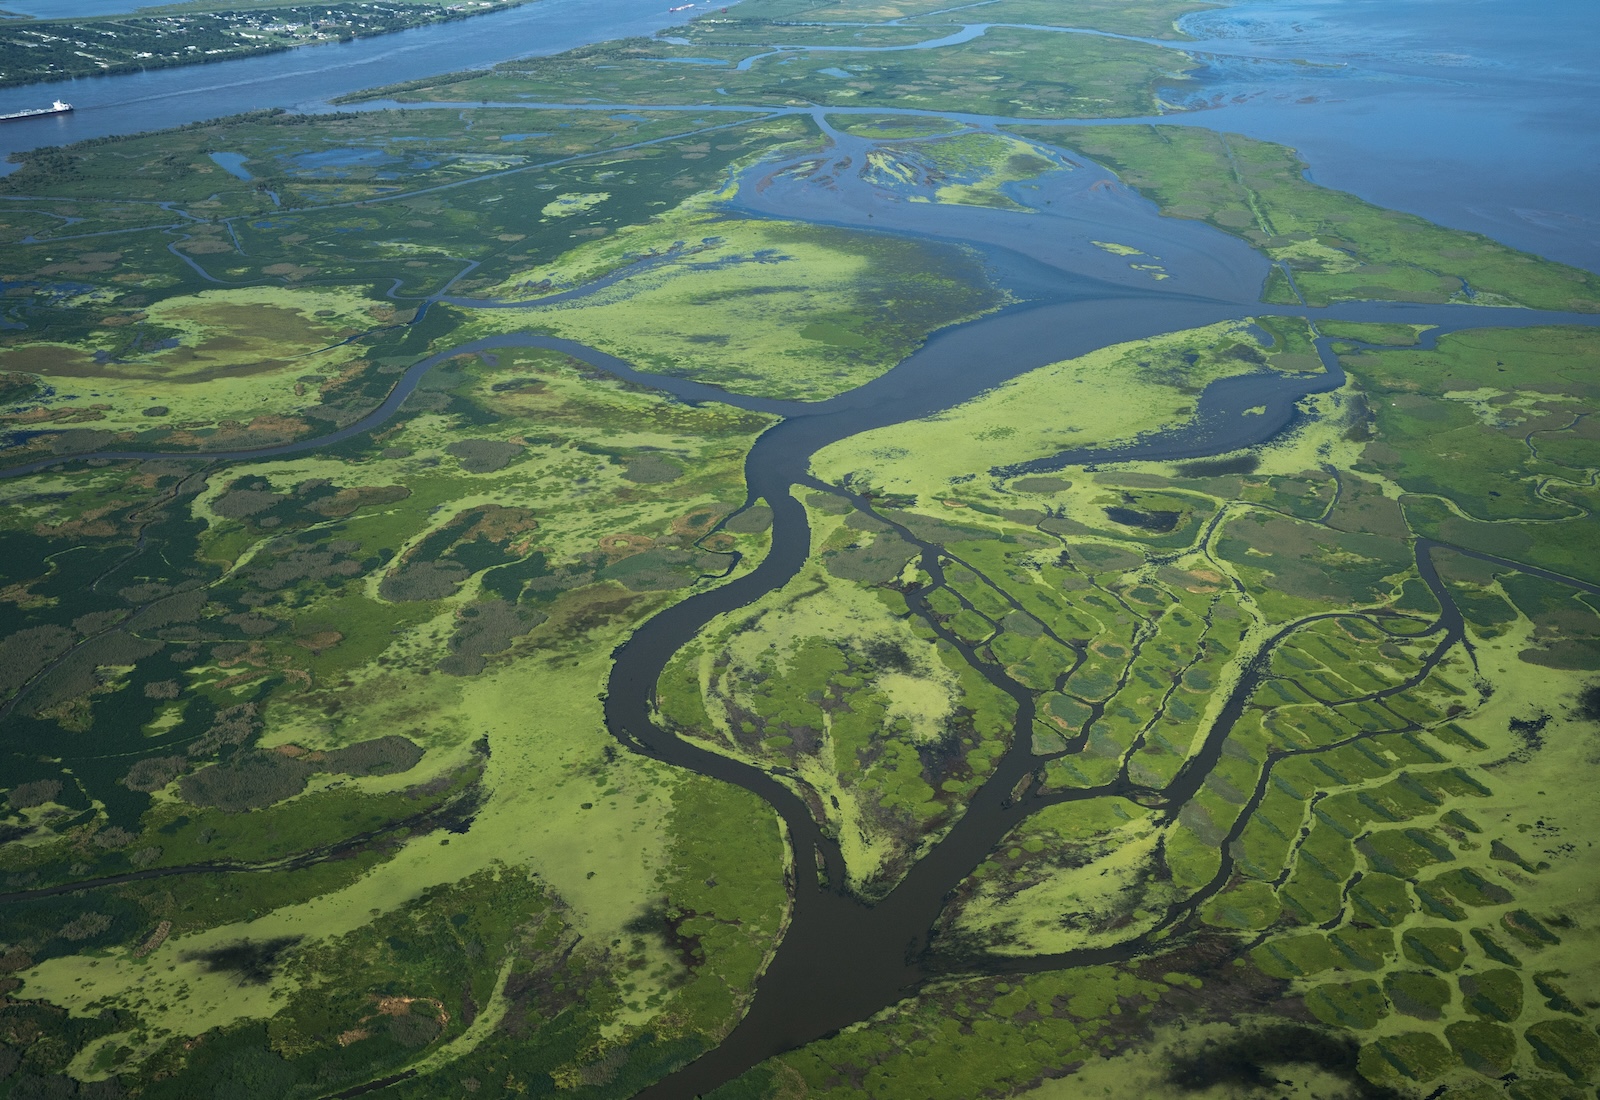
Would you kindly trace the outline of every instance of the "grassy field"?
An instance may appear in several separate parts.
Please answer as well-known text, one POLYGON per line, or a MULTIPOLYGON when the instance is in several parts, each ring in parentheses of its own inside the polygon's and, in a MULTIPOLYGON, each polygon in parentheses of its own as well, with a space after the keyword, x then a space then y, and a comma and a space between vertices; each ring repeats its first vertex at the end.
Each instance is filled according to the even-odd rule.
POLYGON ((1015 117, 1112 117, 1155 112, 1157 81, 1169 82, 1183 61, 1161 47, 1117 39, 997 28, 970 42, 923 53, 857 54, 785 51, 775 54, 725 41, 692 42, 687 45, 639 39, 586 48, 556 57, 506 62, 485 74, 462 74, 444 81, 373 90, 354 99, 387 97, 416 102, 572 102, 675 104, 713 103, 725 95, 731 102, 775 107, 812 105, 964 111, 1015 117))
MULTIPOLYGON (((534 325, 606 351, 660 374, 692 377, 735 392, 788 399, 819 400, 853 388, 890 369, 937 327, 974 316, 999 304, 999 296, 985 289, 981 268, 973 258, 955 249, 892 239, 876 239, 793 223, 748 221, 694 214, 667 218, 615 241, 633 254, 683 241, 699 241, 682 259, 658 266, 570 304, 498 313, 484 323, 515 330, 534 325)), ((582 278, 568 268, 541 268, 518 277, 522 284, 568 285, 582 278)), ((586 268, 589 255, 571 257, 586 268)))
POLYGON ((1168 216, 1199 219, 1252 243, 1280 265, 1280 273, 1267 283, 1267 301, 1319 305, 1349 299, 1515 304, 1544 309, 1592 312, 1600 308, 1600 282, 1594 274, 1541 260, 1473 233, 1439 227, 1417 217, 1380 208, 1349 195, 1319 187, 1303 177, 1305 166, 1289 148, 1196 127, 1020 128, 1024 135, 1078 150, 1114 168, 1125 182, 1157 201, 1168 216))

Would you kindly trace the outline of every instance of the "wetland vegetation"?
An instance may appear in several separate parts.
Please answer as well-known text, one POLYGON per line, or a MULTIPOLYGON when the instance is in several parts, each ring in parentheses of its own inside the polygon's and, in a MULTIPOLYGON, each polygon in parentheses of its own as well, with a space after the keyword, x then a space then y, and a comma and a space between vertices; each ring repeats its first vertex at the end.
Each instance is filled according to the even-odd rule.
POLYGON ((1567 1100, 1600 1083, 1592 780, 1600 753, 1600 570, 1592 552, 1600 471, 1598 277, 1311 184, 1293 150, 1197 127, 1087 124, 1153 114, 1195 67, 1172 21, 1194 4, 999 0, 969 17, 925 0, 751 0, 668 33, 376 92, 332 114, 263 113, 25 154, 0 192, 0 1097, 838 1097, 1317 1096, 1567 1100))

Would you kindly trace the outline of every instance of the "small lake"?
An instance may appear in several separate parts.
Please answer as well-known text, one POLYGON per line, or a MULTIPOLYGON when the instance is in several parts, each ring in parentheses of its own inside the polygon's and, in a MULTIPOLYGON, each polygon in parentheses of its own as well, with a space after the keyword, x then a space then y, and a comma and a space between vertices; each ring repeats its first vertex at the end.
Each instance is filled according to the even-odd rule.
POLYGON ((253 174, 243 167, 247 157, 243 154, 235 152, 213 152, 208 155, 212 161, 231 175, 241 180, 247 181, 255 179, 253 174))

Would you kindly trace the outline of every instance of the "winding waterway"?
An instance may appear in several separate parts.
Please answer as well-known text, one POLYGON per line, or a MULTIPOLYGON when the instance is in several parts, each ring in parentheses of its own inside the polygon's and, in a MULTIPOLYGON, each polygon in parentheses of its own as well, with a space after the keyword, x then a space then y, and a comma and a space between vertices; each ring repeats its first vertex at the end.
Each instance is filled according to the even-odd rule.
MULTIPOLYGON (((805 403, 739 396, 693 380, 650 374, 595 349, 541 334, 509 334, 451 348, 411 366, 379 408, 335 433, 279 446, 194 456, 200 462, 245 462, 308 452, 372 430, 395 416, 428 370, 448 357, 512 345, 563 351, 607 373, 693 401, 716 401, 784 417, 756 441, 745 466, 749 500, 764 500, 773 510, 772 550, 752 571, 687 599, 650 619, 616 653, 604 710, 611 733, 628 748, 753 791, 781 816, 794 852, 791 921, 748 1014, 724 1043, 643 1095, 673 1099, 700 1095, 765 1059, 874 1014, 949 971, 1039 969, 1132 957, 1150 943, 1138 936, 1117 947, 1038 959, 963 960, 928 954, 930 933, 951 892, 1037 802, 1012 796, 1042 761, 1031 751, 1032 696, 948 632, 946 640, 1018 705, 1017 731, 1008 750, 959 820, 886 897, 871 906, 848 894, 842 856, 801 797, 781 779, 678 738, 651 722, 654 686, 667 662, 710 621, 784 585, 811 553, 807 515, 790 490, 810 484, 810 456, 838 439, 945 410, 1026 371, 1123 341, 1268 313, 1435 325, 1435 333, 1480 325, 1595 324, 1600 317, 1484 307, 1349 303, 1324 310, 1263 306, 1258 300, 1267 262, 1240 243, 1200 223, 1168 219, 1093 163, 1068 160, 1029 189, 1012 188, 1020 210, 951 207, 916 201, 872 185, 859 172, 870 143, 832 131, 828 150, 754 168, 742 182, 736 207, 749 216, 779 216, 961 244, 980 252, 993 278, 1017 300, 998 312, 942 331, 880 378, 826 401, 805 403), (1162 281, 1088 242, 1114 239, 1160 259, 1162 281)), ((1040 462, 1048 468, 1126 458, 1187 458, 1224 453, 1265 441, 1295 423, 1300 397, 1343 384, 1337 360, 1327 354, 1322 375, 1251 374, 1212 382, 1200 396, 1192 422, 1124 447, 1066 453, 1040 462)), ((1102 791, 1178 806, 1208 771, 1204 751, 1166 791, 1147 790, 1125 782, 1102 791)), ((921 548, 923 570, 938 579, 943 551, 901 529, 901 536, 921 548)), ((1441 653, 1459 632, 1448 616, 1438 626, 1441 653)), ((6 471, 13 476, 69 461, 58 456, 6 471)), ((100 452, 75 459, 141 459, 141 452, 100 452)), ((1194 897, 1168 915, 1168 927, 1182 921, 1198 902, 1194 897)), ((1248 674, 1235 694, 1240 707, 1254 681, 1248 674)), ((1221 722, 1209 748, 1219 751, 1228 723, 1221 722)), ((1432 574, 1423 546, 1417 561, 1426 581, 1432 574)), ((508 305, 453 297, 463 307, 508 305)), ((618 281, 609 277, 587 287, 590 292, 618 281)))
MULTIPOLYGON (((606 705, 608 727, 629 748, 750 789, 774 807, 784 821, 795 856, 791 923, 747 1016, 721 1045, 641 1096, 665 1100, 701 1096, 767 1058, 872 1016, 954 967, 970 971, 1056 968, 1132 957, 1150 944, 1144 935, 1117 946, 1037 959, 954 960, 928 954, 930 931, 955 888, 1039 802, 1013 796, 1042 761, 1031 751, 1033 696, 927 615, 927 623, 1018 706, 1012 744, 957 822, 883 900, 869 906, 845 892, 842 857, 800 796, 766 773, 683 741, 650 720, 655 684, 671 657, 713 619, 782 586, 798 573, 811 551, 806 513, 789 490, 811 484, 808 461, 821 447, 852 434, 938 412, 1029 369, 1114 343, 1231 318, 1277 313, 1434 324, 1442 331, 1488 324, 1597 323, 1595 316, 1462 307, 1353 303, 1325 311, 1263 307, 1255 301, 1266 264, 1253 254, 1237 257, 1225 278, 1217 278, 1208 261, 1228 255, 1229 240, 1202 225, 1150 222, 1154 211, 1127 193, 1097 206, 1103 177, 1088 164, 1052 176, 1047 187, 1026 196, 1031 214, 905 202, 867 185, 849 168, 862 151, 841 137, 831 157, 834 171, 780 171, 746 179, 739 202, 750 212, 825 213, 829 223, 910 233, 979 246, 1002 285, 1034 299, 939 334, 889 373, 855 391, 788 418, 759 438, 745 466, 750 497, 764 499, 774 514, 772 550, 754 571, 726 585, 692 597, 648 621, 616 652, 606 705), (1091 230, 1159 254, 1173 277, 1153 286, 1128 283, 1080 248, 1091 230)), ((1191 458, 1219 454, 1265 441, 1295 422, 1299 398, 1343 384, 1341 368, 1321 341, 1326 374, 1296 377, 1260 374, 1214 382, 1203 391, 1194 421, 1124 448, 1071 452, 1048 461, 1050 468, 1120 458, 1191 458)), ((1269 663, 1271 642, 1234 691, 1206 746, 1165 791, 1139 791, 1129 784, 1074 795, 1117 792, 1180 808, 1210 771, 1232 724, 1269 663)), ((1431 631, 1440 638, 1429 667, 1460 637, 1460 622, 1428 559, 1433 543, 1418 545, 1418 568, 1447 611, 1431 631)), ((922 550, 920 567, 939 583, 943 551, 890 524, 922 550)), ((1169 913, 1163 927, 1174 926, 1227 880, 1224 875, 1169 913)))
MULTIPOLYGON (((1226 320, 1273 314, 1434 325, 1437 334, 1469 327, 1597 323, 1597 317, 1484 307, 1349 303, 1323 310, 1259 304, 1267 262, 1245 245, 1199 223, 1166 218, 1091 162, 1071 161, 1014 197, 1027 210, 960 208, 915 202, 867 183, 858 172, 870 143, 832 131, 828 151, 754 169, 743 181, 736 207, 746 215, 780 217, 960 244, 980 252, 994 280, 1016 299, 1002 310, 940 332, 893 369, 864 386, 821 403, 787 402, 734 395, 697 381, 646 373, 615 357, 569 341, 533 334, 496 337, 448 349, 409 368, 379 408, 335 433, 274 447, 192 456, 204 462, 246 462, 308 452, 372 430, 395 416, 428 370, 449 357, 503 346, 542 347, 565 352, 607 373, 694 401, 718 401, 784 418, 759 438, 746 461, 747 499, 765 501, 773 511, 772 550, 752 571, 684 600, 647 621, 617 650, 604 707, 609 730, 627 748, 742 787, 763 798, 783 820, 794 853, 793 904, 787 933, 759 984, 751 1010, 724 1043, 642 1095, 653 1098, 697 1097, 774 1055, 873 1015, 950 970, 1038 969, 1127 958, 1150 945, 1148 934, 1114 948, 1029 960, 955 959, 929 954, 930 931, 955 887, 1044 796, 1016 797, 1019 785, 1041 764, 1030 745, 1033 698, 947 631, 941 635, 1018 705, 1017 736, 955 825, 880 902, 869 905, 846 892, 843 859, 802 798, 780 778, 682 740, 651 721, 655 685, 668 660, 712 620, 783 586, 802 568, 811 550, 807 515, 791 490, 812 485, 810 458, 832 441, 946 410, 1026 371, 1113 344, 1226 320), (1158 282, 1090 242, 1111 239, 1159 258, 1166 278, 1158 282)), ((1262 443, 1296 424, 1303 396, 1341 386, 1344 377, 1324 346, 1325 373, 1295 376, 1264 373, 1219 380, 1204 389, 1192 422, 1121 447, 1068 452, 1039 461, 1049 469, 1128 457, 1178 459, 1221 454, 1262 443)), ((239 63, 147 75, 172 80, 171 88, 97 116, 85 110, 81 137, 190 120, 165 101, 213 77, 225 104, 231 88, 252 101, 301 79, 292 65, 274 74, 267 62, 303 60, 277 54, 235 86, 227 82, 239 63)), ((1162 807, 1181 805, 1203 778, 1265 665, 1258 660, 1240 681, 1205 747, 1165 789, 1137 788, 1122 781, 1114 790, 1162 807)), ((1432 628, 1435 661, 1460 637, 1461 621, 1431 564, 1435 543, 1418 542, 1416 568, 1443 608, 1432 628)), ((300 88, 298 101, 400 77, 333 61, 327 87, 300 88)), ((646 3, 607 1, 618 21, 584 26, 583 41, 616 37, 645 16, 646 3)), ((3 472, 12 477, 78 459, 138 460, 148 452, 105 452, 45 459, 3 472)), ((942 576, 941 550, 901 528, 930 577, 942 576)), ((518 12, 584 17, 576 0, 543 0, 518 12)), ((1194 896, 1168 914, 1163 927, 1176 927, 1199 901, 1194 896)), ((431 72, 463 67, 461 61, 431 57, 415 67, 431 72)), ((213 102, 191 109, 194 118, 238 109, 213 102)), ((387 39, 351 45, 402 51, 412 47, 387 39)), ((502 16, 441 28, 456 34, 502 16)), ((467 306, 508 306, 462 298, 439 299, 467 306)), ((1216 126, 1221 115, 1195 119, 1216 126)))

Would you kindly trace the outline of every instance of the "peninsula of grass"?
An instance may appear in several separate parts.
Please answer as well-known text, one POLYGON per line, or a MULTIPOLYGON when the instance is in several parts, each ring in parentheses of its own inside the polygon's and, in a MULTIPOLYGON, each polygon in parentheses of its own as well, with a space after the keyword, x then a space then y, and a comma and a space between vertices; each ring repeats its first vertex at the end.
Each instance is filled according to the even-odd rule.
POLYGON ((1304 177, 1305 164, 1286 146, 1193 127, 1133 126, 1097 128, 1020 128, 1030 138, 1075 149, 1114 168, 1124 181, 1156 201, 1169 216, 1200 219, 1252 243, 1293 273, 1294 288, 1279 274, 1268 281, 1266 300, 1284 304, 1296 303, 1295 288, 1313 306, 1351 299, 1514 304, 1549 310, 1593 312, 1600 309, 1600 276, 1517 251, 1473 232, 1442 228, 1418 217, 1380 208, 1350 195, 1315 185, 1304 177))

